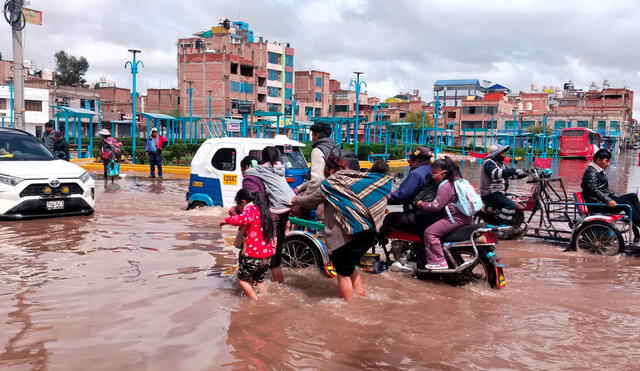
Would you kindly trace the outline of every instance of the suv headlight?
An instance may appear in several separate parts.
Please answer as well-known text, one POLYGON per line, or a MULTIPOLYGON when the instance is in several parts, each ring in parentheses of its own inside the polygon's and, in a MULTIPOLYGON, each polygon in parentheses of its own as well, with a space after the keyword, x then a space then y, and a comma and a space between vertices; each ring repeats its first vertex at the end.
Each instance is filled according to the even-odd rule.
POLYGON ((18 177, 0 174, 0 183, 5 184, 11 186, 15 186, 20 183, 23 179, 18 177))
POLYGON ((86 184, 91 178, 91 177, 88 172, 85 171, 79 178, 79 180, 86 184))

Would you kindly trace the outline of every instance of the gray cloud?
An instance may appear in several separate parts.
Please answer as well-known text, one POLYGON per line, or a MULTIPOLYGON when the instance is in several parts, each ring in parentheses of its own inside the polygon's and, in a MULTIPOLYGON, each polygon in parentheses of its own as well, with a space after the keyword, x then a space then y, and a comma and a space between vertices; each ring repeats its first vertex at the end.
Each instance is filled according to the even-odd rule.
MULTIPOLYGON (((27 26, 24 56, 40 65, 53 67, 53 54, 59 49, 87 57, 91 66, 87 78, 93 82, 104 74, 122 86, 130 86, 130 74, 122 67, 129 56, 126 50, 131 47, 142 48, 145 67, 140 76, 140 88, 176 86, 176 40, 216 24, 221 16, 246 21, 256 33, 271 41, 290 42, 296 49, 296 69, 325 69, 346 86, 354 70, 364 71, 370 93, 384 98, 402 90, 421 89, 424 99, 430 99, 433 82, 441 78, 480 78, 502 83, 516 90, 526 90, 532 81, 539 85, 559 85, 572 78, 577 85, 586 89, 592 81, 610 80, 614 86, 628 86, 632 89, 640 83, 640 70, 636 66, 640 51, 636 46, 636 33, 640 26, 638 2, 630 0, 609 1, 541 1, 527 0, 461 1, 362 0, 354 1, 326 0, 247 0, 225 1, 197 0, 188 1, 116 0, 31 0, 31 7, 44 11, 44 26, 27 26)), ((6 59, 11 57, 10 31, 5 24, 4 36, 0 38, 0 49, 6 59)))

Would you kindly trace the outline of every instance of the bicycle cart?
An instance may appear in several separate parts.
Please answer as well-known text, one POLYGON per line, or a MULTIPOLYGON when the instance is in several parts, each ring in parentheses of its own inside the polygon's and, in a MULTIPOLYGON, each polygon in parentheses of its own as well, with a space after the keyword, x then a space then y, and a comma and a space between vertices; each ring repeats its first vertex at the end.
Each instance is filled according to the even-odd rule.
POLYGON ((282 264, 286 267, 296 269, 307 268, 313 266, 317 267, 326 277, 335 277, 336 273, 329 259, 329 253, 325 246, 322 234, 324 227, 322 223, 291 217, 289 219, 292 228, 288 233, 283 243, 282 254, 282 264))
POLYGON ((615 213, 594 213, 589 210, 589 206, 607 206, 603 204, 585 203, 580 192, 573 193, 570 197, 561 178, 552 178, 550 172, 533 169, 530 173, 530 180, 526 182, 532 185, 532 197, 535 203, 527 220, 528 230, 526 236, 564 242, 569 242, 569 250, 584 249, 601 255, 616 255, 625 251, 633 240, 631 213, 631 207, 627 205, 618 205, 629 209, 627 215, 615 213))

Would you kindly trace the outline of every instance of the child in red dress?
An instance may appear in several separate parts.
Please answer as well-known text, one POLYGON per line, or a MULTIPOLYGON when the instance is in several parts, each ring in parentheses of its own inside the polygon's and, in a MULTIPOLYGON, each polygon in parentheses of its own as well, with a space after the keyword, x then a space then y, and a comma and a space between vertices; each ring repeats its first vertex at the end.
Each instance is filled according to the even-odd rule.
POLYGON ((265 292, 264 281, 269 268, 270 258, 274 253, 273 240, 273 226, 270 214, 269 205, 263 195, 248 189, 243 188, 238 191, 235 198, 237 209, 241 214, 226 218, 220 225, 232 225, 242 227, 245 238, 245 243, 240 255, 238 274, 238 281, 241 288, 249 298, 256 300, 259 299, 253 286, 254 282, 258 291, 265 292))

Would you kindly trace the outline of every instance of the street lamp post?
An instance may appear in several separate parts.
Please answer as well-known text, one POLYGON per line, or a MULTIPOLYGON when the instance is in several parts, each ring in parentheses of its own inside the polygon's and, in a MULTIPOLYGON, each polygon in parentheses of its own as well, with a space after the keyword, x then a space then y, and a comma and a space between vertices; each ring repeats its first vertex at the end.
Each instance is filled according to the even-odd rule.
POLYGON ((366 82, 360 80, 360 76, 364 72, 354 72, 356 75, 356 80, 352 79, 350 82, 350 86, 355 86, 356 100, 356 115, 355 119, 354 138, 354 150, 356 157, 358 154, 358 137, 359 119, 360 93, 362 83, 365 87, 367 86, 366 82))
MULTIPOLYGON (((436 96, 435 104, 434 109, 434 138, 435 142, 434 147, 434 158, 437 158, 437 155, 439 150, 438 145, 439 147, 438 136, 439 123, 440 107, 440 101, 439 96, 436 96)), ((462 145, 463 145, 464 148, 464 142, 462 145)))
POLYGON ((136 163, 136 145, 137 133, 136 110, 137 91, 136 88, 136 76, 138 72, 138 65, 141 65, 144 69, 144 63, 140 60, 136 60, 136 54, 141 52, 140 50, 134 49, 127 50, 133 54, 133 60, 125 62, 125 70, 129 66, 131 71, 132 77, 132 118, 131 122, 132 130, 132 163, 136 163))
POLYGON ((209 90, 208 93, 208 103, 209 123, 209 129, 211 137, 213 138, 213 133, 212 114, 212 91, 209 90))
POLYGON ((189 84, 189 87, 187 91, 188 92, 189 102, 189 134, 190 138, 189 139, 189 143, 192 143, 193 137, 192 127, 193 123, 192 122, 193 118, 192 105, 192 98, 193 90, 192 86, 193 82, 191 81, 185 81, 185 83, 189 84))

